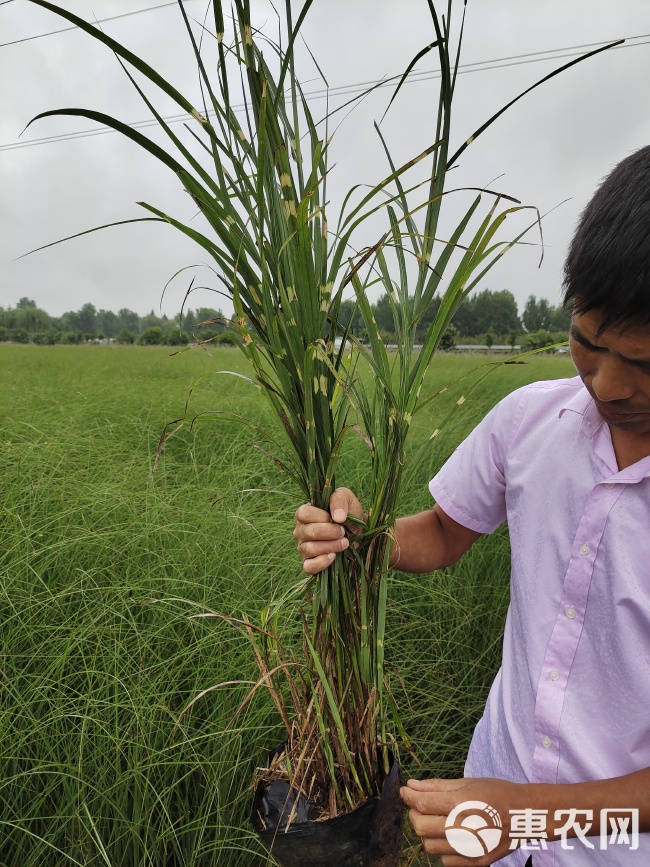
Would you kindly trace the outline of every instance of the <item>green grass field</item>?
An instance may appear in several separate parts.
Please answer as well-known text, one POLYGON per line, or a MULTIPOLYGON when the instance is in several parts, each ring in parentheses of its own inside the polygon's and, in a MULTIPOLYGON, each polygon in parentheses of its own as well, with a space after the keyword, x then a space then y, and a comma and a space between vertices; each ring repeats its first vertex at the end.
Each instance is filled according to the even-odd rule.
MULTIPOLYGON (((160 348, 0 346, 2 516, 0 523, 1 708, 0 713, 0 866, 5 867, 56 867, 72 864, 150 867, 249 867, 268 862, 247 824, 253 774, 265 751, 282 739, 282 729, 263 690, 232 720, 257 673, 244 637, 218 619, 189 620, 187 615, 209 611, 255 619, 270 597, 300 577, 300 566, 291 533, 300 496, 255 445, 254 432, 226 415, 212 414, 180 430, 168 442, 156 473, 151 472, 163 425, 182 416, 190 392, 188 415, 210 412, 242 414, 267 425, 269 416, 256 390, 242 378, 223 375, 222 370, 248 373, 236 349, 195 350, 169 358, 160 348), (225 681, 236 682, 210 692, 179 720, 182 709, 202 690, 225 681)), ((392 576, 387 656, 392 687, 419 763, 403 751, 405 774, 458 775, 499 659, 502 626, 508 595, 509 549, 504 529, 479 541, 457 566, 433 576, 392 576)), ((405 513, 431 505, 426 483, 453 448, 499 398, 525 382, 574 375, 569 358, 540 356, 523 365, 502 365, 470 395, 436 439, 427 438, 484 367, 428 404, 414 427, 403 507, 405 513)), ((431 394, 488 359, 447 355, 435 360, 428 383, 431 394)), ((338 481, 363 493, 365 468, 362 440, 350 440, 338 481)))

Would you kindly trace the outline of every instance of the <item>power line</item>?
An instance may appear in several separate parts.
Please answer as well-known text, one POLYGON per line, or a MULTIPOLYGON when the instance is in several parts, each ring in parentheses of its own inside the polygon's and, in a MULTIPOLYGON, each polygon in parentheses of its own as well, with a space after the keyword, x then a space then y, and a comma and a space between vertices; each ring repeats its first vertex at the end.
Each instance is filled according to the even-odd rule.
MULTIPOLYGON (((466 74, 488 70, 505 68, 550 60, 556 60, 580 55, 584 48, 608 44, 604 42, 598 42, 539 52, 533 52, 485 61, 469 63, 459 66, 458 74, 466 74)), ((326 88, 305 92, 305 96, 312 100, 330 97, 347 96, 366 91, 370 88, 384 88, 392 85, 401 76, 397 75, 384 80, 362 82, 331 88, 326 88)), ((108 127, 100 127, 38 138, 22 142, 17 142, 0 145, 0 152, 51 143, 108 134, 116 131, 108 127)), ((405 83, 411 84, 440 77, 440 72, 433 70, 412 73, 405 83)), ((614 48, 630 48, 650 44, 650 40, 631 42, 649 37, 649 33, 626 38, 626 43, 614 48)), ((158 126, 158 120, 148 119, 128 124, 132 129, 141 129, 158 126)), ((191 115, 183 113, 162 118, 165 122, 171 124, 189 120, 191 115)), ((244 111, 247 107, 246 102, 231 106, 234 112, 244 111)), ((207 116, 214 116, 214 111, 209 111, 207 116)))
MULTIPOLYGON (((153 11, 171 6, 178 6, 176 0, 173 2, 167 2, 156 6, 117 15, 97 20, 96 23, 102 23, 153 11)), ((0 43, 0 48, 53 35, 78 29, 76 25, 63 28, 3 43, 0 43)), ((182 0, 186 3, 192 0, 182 0)), ((5 2, 12 2, 12 0, 5 0, 5 2)), ((0 3, 1 6, 5 3, 0 3)))

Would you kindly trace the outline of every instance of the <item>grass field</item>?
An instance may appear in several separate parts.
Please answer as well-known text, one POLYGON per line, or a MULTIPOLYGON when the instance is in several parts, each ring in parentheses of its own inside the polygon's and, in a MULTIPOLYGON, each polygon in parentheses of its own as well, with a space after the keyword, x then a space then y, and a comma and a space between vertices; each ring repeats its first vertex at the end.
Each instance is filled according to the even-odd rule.
MULTIPOLYGON (((269 598, 299 577, 300 567, 291 532, 300 496, 255 446, 253 431, 224 415, 208 416, 170 438, 156 474, 152 472, 158 439, 165 423, 182 416, 190 389, 189 413, 232 412, 268 422, 267 410, 249 383, 218 371, 248 372, 236 349, 195 350, 170 358, 160 349, 137 347, 47 347, 0 345, 0 386, 5 411, 0 429, 0 476, 3 490, 0 529, 1 704, 0 863, 4 867, 57 867, 70 864, 150 867, 251 867, 267 860, 247 825, 253 770, 283 735, 280 724, 261 689, 240 715, 231 720, 256 675, 246 641, 224 621, 187 619, 190 614, 207 611, 254 618, 269 598), (240 681, 209 693, 179 720, 182 710, 200 691, 225 681, 240 681)), ((504 529, 479 541, 455 568, 420 578, 397 573, 391 578, 388 655, 391 684, 420 764, 403 752, 405 773, 458 775, 499 658, 502 625, 508 596, 509 548, 504 529)), ((499 398, 528 381, 574 375, 569 358, 543 356, 522 365, 503 365, 472 392, 435 441, 427 438, 483 368, 429 404, 415 425, 403 509, 405 513, 430 506, 426 482, 456 445, 499 398)), ((438 357, 427 386, 432 393, 487 360, 451 355, 438 357)), ((350 440, 338 481, 363 493, 365 465, 362 440, 350 440)))

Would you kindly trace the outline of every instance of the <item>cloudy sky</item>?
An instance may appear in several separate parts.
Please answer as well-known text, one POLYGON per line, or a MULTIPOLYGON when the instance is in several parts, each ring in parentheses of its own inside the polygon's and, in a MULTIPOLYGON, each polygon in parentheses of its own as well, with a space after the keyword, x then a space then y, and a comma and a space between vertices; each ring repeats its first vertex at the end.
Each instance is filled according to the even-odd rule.
MULTIPOLYGON (((189 220, 193 212, 173 175, 117 134, 84 135, 94 124, 79 118, 47 118, 20 134, 27 122, 40 111, 63 107, 95 108, 133 124, 150 116, 110 51, 77 30, 40 36, 70 25, 26 0, 10 0, 0 6, 0 305, 12 305, 25 294, 54 316, 89 302, 102 309, 160 310, 162 287, 175 272, 206 257, 173 229, 153 224, 113 228, 17 259, 30 249, 97 225, 144 215, 135 202, 144 200, 189 220), (29 144, 35 140, 82 132, 79 137, 29 144)), ((563 259, 576 219, 600 179, 622 158, 650 141, 650 117, 647 95, 650 78, 650 1, 639 0, 468 0, 466 28, 453 126, 458 145, 495 110, 585 47, 626 37, 627 46, 600 54, 549 82, 520 102, 467 150, 454 174, 454 186, 492 186, 548 213, 544 221, 545 257, 540 269, 537 247, 514 249, 485 280, 485 287, 512 290, 521 307, 530 293, 558 304, 563 259)), ((305 24, 304 35, 332 89, 362 85, 398 74, 433 36, 425 0, 316 0, 305 24)), ((161 0, 64 0, 60 5, 90 20, 119 17, 101 24, 105 31, 154 65, 193 101, 199 102, 196 72, 177 8, 161 0)), ((355 184, 376 182, 389 173, 372 123, 382 115, 391 91, 381 88, 359 105, 337 130, 331 149, 330 222, 347 189, 355 184)), ((437 95, 433 54, 419 64, 422 79, 405 87, 381 126, 396 160, 410 158, 432 142, 437 95)), ((251 0, 255 21, 273 35, 278 27, 268 0, 251 0)), ((177 311, 189 278, 180 278, 165 298, 161 309, 170 316, 177 311)), ((307 91, 324 88, 309 57, 301 51, 302 77, 307 91)), ((202 20, 208 0, 184 0, 188 14, 202 20)), ((325 112, 325 101, 315 95, 311 108, 318 117, 325 112)), ((164 97, 158 103, 164 116, 179 113, 164 97)), ((344 98, 333 91, 329 107, 340 105, 344 98)), ((195 303, 215 306, 213 297, 204 296, 195 303)), ((461 0, 454 0, 454 14, 462 12, 461 0)), ((158 141, 155 129, 143 130, 158 141)))

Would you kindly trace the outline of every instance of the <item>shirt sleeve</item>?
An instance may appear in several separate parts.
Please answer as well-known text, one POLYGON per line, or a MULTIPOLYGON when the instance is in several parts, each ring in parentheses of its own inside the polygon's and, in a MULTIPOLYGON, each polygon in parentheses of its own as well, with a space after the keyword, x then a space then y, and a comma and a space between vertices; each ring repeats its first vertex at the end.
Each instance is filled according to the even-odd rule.
POLYGON ((429 485, 430 493, 447 515, 460 524, 479 533, 488 534, 494 532, 506 519, 506 457, 508 446, 517 428, 525 398, 526 387, 510 394, 492 409, 466 439, 461 443, 429 485))

